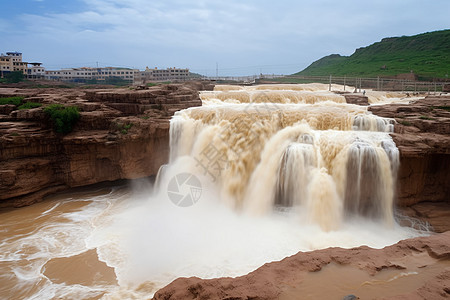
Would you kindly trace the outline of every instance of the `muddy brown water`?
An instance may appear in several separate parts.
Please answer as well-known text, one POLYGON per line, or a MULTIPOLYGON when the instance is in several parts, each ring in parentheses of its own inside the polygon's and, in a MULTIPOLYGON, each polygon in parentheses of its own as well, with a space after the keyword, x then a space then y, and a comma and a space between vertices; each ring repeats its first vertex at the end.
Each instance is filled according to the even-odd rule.
POLYGON ((104 262, 99 260, 96 249, 87 249, 82 240, 87 235, 92 224, 86 214, 99 212, 109 206, 108 202, 100 203, 113 193, 124 194, 129 193, 124 186, 114 188, 101 187, 86 189, 81 189, 51 197, 45 201, 34 205, 17 209, 8 209, 0 211, 0 299, 26 299, 73 298, 78 296, 82 298, 98 298, 118 284, 113 268, 107 266, 104 262))
MULTIPOLYGON (((132 195, 131 190, 123 185, 115 188, 105 187, 78 190, 54 196, 41 203, 18 209, 4 210, 0 212, 0 299, 36 299, 69 298, 100 299, 106 295, 110 298, 117 299, 146 295, 150 297, 157 289, 152 281, 147 281, 135 287, 120 286, 114 269, 101 260, 95 248, 89 249, 83 240, 96 225, 96 219, 108 214, 132 195), (112 197, 117 202, 113 204, 112 197)), ((330 264, 318 272, 307 273, 298 285, 285 288, 280 299, 335 299, 340 299, 347 294, 354 294, 364 299, 373 299, 384 296, 391 296, 411 292, 444 268, 450 267, 450 262, 431 259, 428 255, 413 257, 406 262, 407 270, 384 270, 373 276, 355 267, 330 264)))

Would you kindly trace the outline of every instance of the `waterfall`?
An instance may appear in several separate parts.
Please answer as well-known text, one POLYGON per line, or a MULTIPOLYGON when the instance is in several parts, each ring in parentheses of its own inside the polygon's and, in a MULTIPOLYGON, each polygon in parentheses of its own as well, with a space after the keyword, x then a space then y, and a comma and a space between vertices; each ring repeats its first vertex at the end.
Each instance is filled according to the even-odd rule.
POLYGON ((274 201, 275 205, 288 207, 302 204, 306 201, 306 197, 308 193, 308 186, 311 180, 311 173, 316 164, 316 160, 314 148, 311 144, 297 143, 291 143, 286 149, 281 159, 277 179, 277 189, 274 201))
MULTIPOLYGON (((153 187, 145 180, 134 182, 133 186, 97 187, 90 191, 84 189, 61 195, 26 208, 4 211, 2 216, 0 251, 0 288, 12 297, 39 299, 67 298, 148 299, 156 291, 179 277, 195 277, 205 278, 242 276, 269 262, 281 260, 298 252, 335 247, 351 248, 363 245, 380 248, 424 233, 396 224, 393 217, 393 201, 400 153, 389 135, 393 126, 392 120, 378 117, 367 111, 367 107, 346 104, 342 96, 328 92, 328 85, 315 84, 281 85, 217 86, 214 91, 202 92, 203 106, 178 111, 170 121, 170 162, 160 168, 153 187), (86 282, 84 274, 91 275, 92 283, 86 282), (73 276, 74 270, 80 270, 80 276, 73 276)), ((343 86, 333 86, 333 90, 343 90, 343 86)))
POLYGON ((210 175, 227 204, 236 210, 242 210, 252 214, 266 214, 277 209, 298 209, 303 212, 306 220, 317 224, 325 230, 336 230, 344 219, 355 217, 369 218, 387 225, 393 225, 393 201, 395 193, 395 181, 398 165, 398 150, 387 132, 393 132, 393 120, 373 115, 364 107, 342 103, 343 97, 321 90, 282 85, 278 86, 239 87, 220 86, 214 91, 200 94, 205 105, 177 112, 171 122, 171 162, 178 157, 192 157, 203 167, 192 171, 210 175), (212 158, 221 158, 213 162, 212 158))

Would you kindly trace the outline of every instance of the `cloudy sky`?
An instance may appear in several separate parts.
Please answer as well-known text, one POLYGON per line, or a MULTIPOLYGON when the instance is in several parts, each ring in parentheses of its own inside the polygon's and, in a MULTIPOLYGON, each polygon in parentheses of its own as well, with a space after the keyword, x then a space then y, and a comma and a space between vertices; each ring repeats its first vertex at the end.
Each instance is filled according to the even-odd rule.
POLYGON ((215 75, 217 63, 220 75, 250 75, 262 73, 289 74, 302 70, 315 60, 332 53, 351 55, 356 48, 369 45, 385 37, 409 35, 450 28, 450 0, 374 0, 370 1, 352 0, 276 0, 228 0, 224 1, 202 0, 20 0, 11 1, 0 0, 0 52, 18 51, 23 53, 25 61, 42 61, 47 69, 89 66, 122 66, 143 69, 147 66, 160 68, 181 67, 206 75, 215 75))

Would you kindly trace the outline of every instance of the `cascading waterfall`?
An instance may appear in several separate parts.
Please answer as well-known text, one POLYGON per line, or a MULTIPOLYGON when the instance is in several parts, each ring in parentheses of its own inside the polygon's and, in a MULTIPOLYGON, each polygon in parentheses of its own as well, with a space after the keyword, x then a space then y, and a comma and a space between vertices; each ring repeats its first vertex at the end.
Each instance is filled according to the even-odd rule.
MULTIPOLYGON (((275 199, 275 205, 283 207, 289 207, 302 204, 305 200, 308 192, 308 187, 312 170, 316 165, 316 155, 312 143, 291 143, 286 149, 282 157, 277 176, 276 192, 275 199)), ((305 137, 306 135, 301 136, 305 137)))
POLYGON ((206 105, 176 113, 171 124, 171 160, 183 155, 195 159, 217 184, 222 196, 234 209, 243 210, 251 214, 265 214, 276 208, 294 208, 302 211, 307 222, 315 222, 325 230, 336 230, 344 218, 358 216, 378 220, 390 226, 393 221, 393 202, 398 161, 398 151, 388 133, 393 131, 393 121, 370 114, 365 107, 344 104, 343 97, 324 91, 313 93, 307 89, 296 88, 286 90, 289 86, 284 87, 264 86, 241 88, 221 86, 215 91, 201 94, 206 105), (211 163, 212 151, 217 159, 214 170, 203 163, 211 163))
POLYGON ((375 147, 364 141, 355 140, 349 148, 346 169, 347 173, 344 206, 347 213, 356 213, 368 217, 381 218, 388 220, 392 215, 393 183, 393 177, 391 172, 390 163, 384 149, 375 147))
MULTIPOLYGON (((421 234, 413 229, 399 226, 393 219, 393 203, 399 156, 399 152, 388 133, 393 130, 393 121, 372 115, 365 107, 346 104, 343 96, 328 92, 329 85, 301 85, 216 86, 215 90, 200 93, 204 106, 178 111, 170 122, 170 163, 161 168, 152 189, 144 181, 135 190, 124 187, 59 196, 56 200, 2 214, 0 246, 0 294, 10 298, 137 299, 149 298, 159 289, 179 277, 197 276, 203 278, 244 275, 268 262, 282 259, 298 252, 333 247, 354 247, 362 245, 378 248, 421 234), (182 185, 195 176, 198 180, 182 185), (73 276, 83 268, 85 273, 73 276), (82 274, 94 275, 88 280, 82 274), (193 200, 180 204, 180 199, 193 200), (194 192, 191 197, 181 197, 194 192)), ((376 102, 395 99, 392 95, 375 94, 368 90, 369 98, 376 102)), ((332 85, 333 90, 343 91, 343 87, 332 85)))

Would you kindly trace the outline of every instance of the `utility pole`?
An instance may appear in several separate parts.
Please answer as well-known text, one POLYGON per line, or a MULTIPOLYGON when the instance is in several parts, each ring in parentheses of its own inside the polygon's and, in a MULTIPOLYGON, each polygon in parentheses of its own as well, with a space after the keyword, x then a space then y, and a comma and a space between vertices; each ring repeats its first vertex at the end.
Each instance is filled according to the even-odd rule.
POLYGON ((218 64, 216 61, 216 79, 218 79, 218 64))

